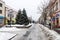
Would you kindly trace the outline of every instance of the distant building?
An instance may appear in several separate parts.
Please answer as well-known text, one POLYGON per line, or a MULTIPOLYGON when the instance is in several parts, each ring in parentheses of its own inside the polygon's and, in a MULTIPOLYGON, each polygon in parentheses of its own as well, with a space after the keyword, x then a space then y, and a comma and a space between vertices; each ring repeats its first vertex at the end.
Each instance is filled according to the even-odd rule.
POLYGON ((31 24, 33 20, 32 21, 32 17, 28 17, 28 19, 30 22, 31 24))
POLYGON ((5 6, 6 10, 6 19, 8 20, 12 21, 11 20, 14 21, 15 23, 15 18, 17 14, 17 13, 18 12, 9 6, 7 5, 5 6), (10 20, 10 18, 11 16, 12 19, 10 20))

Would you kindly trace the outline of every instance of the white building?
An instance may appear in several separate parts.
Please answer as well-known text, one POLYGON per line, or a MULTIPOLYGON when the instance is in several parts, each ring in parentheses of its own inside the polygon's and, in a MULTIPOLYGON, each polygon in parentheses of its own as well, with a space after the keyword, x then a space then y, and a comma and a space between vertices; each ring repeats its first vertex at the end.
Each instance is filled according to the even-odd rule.
POLYGON ((11 17, 12 19, 11 20, 14 21, 15 21, 15 18, 17 14, 17 13, 18 12, 9 6, 7 5, 5 6, 6 10, 6 19, 10 21, 10 19, 11 17))

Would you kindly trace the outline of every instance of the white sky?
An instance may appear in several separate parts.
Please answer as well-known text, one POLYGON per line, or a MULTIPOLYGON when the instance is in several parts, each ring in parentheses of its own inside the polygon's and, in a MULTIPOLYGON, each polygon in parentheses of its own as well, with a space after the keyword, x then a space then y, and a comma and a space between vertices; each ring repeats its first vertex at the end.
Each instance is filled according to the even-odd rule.
MULTIPOLYGON (((37 8, 40 4, 40 7, 42 3, 41 3, 43 0, 2 0, 5 1, 6 4, 13 8, 17 10, 25 8, 27 12, 27 14, 28 16, 33 18, 33 20, 37 20, 39 18, 40 14, 37 13, 37 8)), ((44 0, 45 1, 47 0, 44 0)))

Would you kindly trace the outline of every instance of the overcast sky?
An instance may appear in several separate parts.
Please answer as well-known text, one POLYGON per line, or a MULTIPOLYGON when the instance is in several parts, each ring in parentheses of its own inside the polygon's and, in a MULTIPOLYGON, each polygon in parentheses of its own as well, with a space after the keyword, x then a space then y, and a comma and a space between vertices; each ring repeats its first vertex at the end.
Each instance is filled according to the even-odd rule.
MULTIPOLYGON (((28 16, 33 18, 33 20, 37 20, 39 18, 40 14, 38 14, 38 10, 37 7, 40 6, 41 8, 43 0, 6 0, 2 0, 5 1, 6 4, 13 8, 17 10, 25 8, 27 12, 27 14, 28 16)), ((44 1, 48 1, 46 0, 44 0, 44 1)))

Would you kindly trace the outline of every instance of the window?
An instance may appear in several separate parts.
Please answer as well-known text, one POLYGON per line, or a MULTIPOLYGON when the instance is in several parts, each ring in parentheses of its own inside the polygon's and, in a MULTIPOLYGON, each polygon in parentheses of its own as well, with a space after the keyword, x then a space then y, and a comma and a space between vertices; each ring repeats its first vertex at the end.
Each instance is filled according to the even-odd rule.
POLYGON ((8 14, 8 17, 14 17, 14 15, 12 14, 8 14))
POLYGON ((4 23, 3 22, 3 19, 0 19, 0 24, 4 23))
POLYGON ((0 14, 2 14, 2 10, 0 10, 0 14))
POLYGON ((54 6, 54 12, 56 10, 56 6, 54 6))
POLYGON ((0 7, 2 7, 2 4, 0 2, 0 7))
POLYGON ((52 9, 50 9, 50 15, 52 13, 52 9))
POLYGON ((51 10, 53 13, 53 8, 51 10))
POLYGON ((56 3, 56 11, 58 8, 58 3, 56 3))
POLYGON ((54 6, 54 11, 58 10, 58 1, 54 6))

